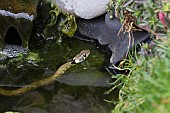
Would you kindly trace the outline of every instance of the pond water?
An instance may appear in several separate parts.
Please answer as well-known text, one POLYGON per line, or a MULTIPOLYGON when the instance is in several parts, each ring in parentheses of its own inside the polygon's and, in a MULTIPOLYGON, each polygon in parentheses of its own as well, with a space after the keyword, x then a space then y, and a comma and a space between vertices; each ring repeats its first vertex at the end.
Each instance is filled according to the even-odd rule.
POLYGON ((0 67, 0 86, 5 88, 12 89, 19 87, 22 87, 37 80, 43 79, 54 74, 57 69, 63 64, 69 61, 79 52, 84 49, 89 49, 91 52, 90 56, 88 57, 86 61, 73 67, 68 70, 58 79, 55 82, 32 91, 22 95, 14 97, 10 97, 0 96, 0 112, 11 111, 18 111, 22 113, 110 113, 114 106, 113 104, 110 104, 104 101, 104 99, 109 100, 117 98, 117 92, 113 92, 109 95, 105 95, 104 92, 108 90, 111 86, 108 82, 111 76, 106 70, 104 66, 105 58, 106 58, 105 54, 98 50, 95 43, 88 42, 77 40, 79 39, 65 37, 65 38, 59 40, 55 39, 47 39, 46 43, 40 46, 32 40, 30 43, 30 53, 26 56, 22 56, 1 62, 0 67))

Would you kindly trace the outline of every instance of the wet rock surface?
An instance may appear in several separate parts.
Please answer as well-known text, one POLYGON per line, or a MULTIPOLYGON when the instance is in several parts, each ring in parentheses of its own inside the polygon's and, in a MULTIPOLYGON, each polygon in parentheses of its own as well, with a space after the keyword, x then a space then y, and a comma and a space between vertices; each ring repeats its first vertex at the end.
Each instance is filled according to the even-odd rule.
POLYGON ((111 50, 112 54, 110 58, 110 63, 114 63, 115 64, 119 61, 123 59, 128 50, 128 46, 130 49, 141 42, 145 41, 149 39, 149 34, 145 31, 137 31, 133 32, 133 39, 129 39, 129 35, 128 33, 120 32, 120 34, 119 31, 122 26, 120 22, 120 20, 115 17, 112 19, 109 18, 109 14, 104 15, 106 16, 102 16, 91 20, 77 19, 78 31, 81 35, 85 36, 87 36, 83 38, 89 38, 97 40, 101 45, 105 45, 111 50), (118 36, 118 32, 119 34, 118 36))
POLYGON ((77 16, 81 18, 87 19, 91 19, 95 17, 99 16, 105 13, 106 12, 106 8, 107 8, 106 4, 108 4, 110 0, 50 0, 54 3, 58 4, 60 8, 64 11, 66 11, 77 16))
POLYGON ((25 54, 26 55, 28 51, 28 49, 26 48, 24 48, 20 46, 16 45, 12 45, 6 44, 4 48, 3 47, 2 52, 0 49, 0 61, 2 61, 9 58, 13 58, 19 56, 21 54, 25 54))

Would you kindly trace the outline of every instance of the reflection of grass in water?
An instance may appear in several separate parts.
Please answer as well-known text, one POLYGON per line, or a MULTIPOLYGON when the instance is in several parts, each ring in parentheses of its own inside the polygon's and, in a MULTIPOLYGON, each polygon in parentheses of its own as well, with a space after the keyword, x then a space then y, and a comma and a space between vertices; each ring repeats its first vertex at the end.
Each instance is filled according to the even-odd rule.
POLYGON ((7 113, 19 113, 21 112, 9 111, 4 112, 7 113))
POLYGON ((142 112, 151 113, 169 113, 170 111, 170 89, 169 91, 170 83, 170 51, 170 46, 169 39, 162 43, 158 42, 159 48, 158 46, 155 50, 154 56, 150 57, 145 55, 141 55, 137 56, 136 57, 134 64, 131 58, 127 67, 128 68, 132 71, 127 75, 119 75, 118 79, 120 80, 114 85, 118 85, 120 82, 124 85, 118 86, 120 89, 119 95, 119 99, 118 103, 115 108, 114 107, 113 113, 126 112, 133 113, 131 112, 144 113, 142 112))

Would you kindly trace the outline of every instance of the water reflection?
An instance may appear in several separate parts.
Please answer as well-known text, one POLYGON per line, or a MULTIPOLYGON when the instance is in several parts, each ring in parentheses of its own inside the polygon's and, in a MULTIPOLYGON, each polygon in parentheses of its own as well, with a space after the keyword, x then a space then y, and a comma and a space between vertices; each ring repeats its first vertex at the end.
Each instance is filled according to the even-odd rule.
POLYGON ((66 85, 57 83, 52 83, 54 84, 47 85, 46 87, 40 88, 36 91, 33 91, 25 94, 21 96, 13 97, 0 97, 1 104, 0 105, 0 112, 9 111, 18 111, 22 113, 111 113, 111 109, 115 106, 107 103, 102 100, 109 98, 107 99, 113 98, 116 93, 115 91, 115 94, 105 95, 103 94, 106 89, 106 88, 87 87, 83 86, 84 87, 70 86, 66 85))
POLYGON ((114 92, 114 94, 109 94, 112 96, 102 94, 107 90, 108 90, 110 85, 106 82, 109 80, 110 76, 105 70, 103 64, 105 60, 105 55, 97 50, 94 43, 88 43, 72 38, 66 38, 60 43, 55 42, 54 40, 49 40, 41 49, 37 49, 32 46, 31 51, 37 53, 29 57, 28 56, 20 59, 11 59, 3 62, 3 66, 0 67, 0 78, 2 78, 0 81, 0 85, 15 86, 21 87, 30 83, 37 80, 45 78, 53 74, 57 69, 61 65, 69 60, 83 49, 90 49, 91 53, 88 59, 84 62, 72 68, 66 72, 60 79, 55 82, 51 84, 17 97, 0 97, 1 104, 0 105, 0 112, 11 111, 19 111, 22 113, 110 113, 114 105, 108 103, 103 101, 105 99, 110 99, 114 97, 116 98, 117 92, 114 92), (30 58, 33 63, 30 63, 30 58))

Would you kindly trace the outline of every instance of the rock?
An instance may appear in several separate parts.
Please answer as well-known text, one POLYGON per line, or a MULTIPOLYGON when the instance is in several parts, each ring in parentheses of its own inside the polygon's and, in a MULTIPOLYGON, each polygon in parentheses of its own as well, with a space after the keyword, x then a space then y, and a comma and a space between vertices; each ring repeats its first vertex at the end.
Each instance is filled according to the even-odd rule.
POLYGON ((2 50, 2 52, 0 49, 0 61, 4 60, 8 58, 13 58, 19 56, 21 54, 25 54, 25 56, 28 52, 28 49, 26 48, 20 47, 22 46, 14 45, 10 45, 6 44, 2 50))
POLYGON ((60 8, 64 11, 66 11, 77 16, 81 18, 87 19, 91 19, 95 17, 97 17, 105 13, 106 12, 106 8, 107 8, 106 4, 108 4, 110 0, 50 0, 54 3, 58 4, 60 8))
POLYGON ((97 68, 87 69, 89 70, 84 70, 80 68, 79 70, 76 70, 76 72, 71 72, 70 70, 70 72, 63 75, 59 78, 56 80, 62 83, 69 84, 67 85, 82 86, 89 86, 104 87, 110 87, 111 85, 112 84, 108 84, 109 79, 110 80, 109 76, 106 75, 109 73, 103 73, 99 71, 94 71, 98 69, 97 68), (80 70, 82 71, 79 71, 80 70))
POLYGON ((28 47, 28 40, 30 39, 31 31, 32 33, 33 22, 32 22, 36 15, 36 9, 38 2, 38 0, 26 0, 28 1, 22 0, 10 0, 10 2, 9 2, 5 0, 1 0, 0 3, 0 40, 0 48, 2 48, 6 42, 7 43, 12 44, 21 45, 24 47, 28 47), (14 39, 14 35, 13 37, 9 34, 15 35, 16 33, 17 35, 14 39), (8 33, 9 35, 6 34, 8 33), (14 43, 15 42, 17 43, 14 43))
POLYGON ((135 44, 136 45, 139 44, 139 43, 149 39, 149 35, 148 32, 144 31, 139 31, 133 32, 134 40, 131 39, 129 43, 128 33, 120 32, 119 36, 118 33, 120 29, 122 26, 120 22, 120 20, 115 17, 112 19, 109 18, 109 14, 104 15, 106 16, 102 16, 94 19, 88 20, 81 19, 77 19, 77 23, 78 27, 77 31, 84 36, 97 40, 101 45, 105 45, 111 50, 112 54, 110 58, 110 63, 112 63, 116 64, 117 62, 122 60, 127 52, 128 52, 128 47, 130 43, 130 51, 135 44))
POLYGON ((108 44, 108 46, 112 52, 112 55, 110 59, 110 63, 114 63, 114 64, 123 59, 123 58, 128 51, 128 46, 130 49, 130 50, 136 45, 140 43, 149 39, 149 35, 148 32, 144 31, 137 31, 133 32, 133 39, 129 39, 129 35, 126 31, 126 33, 122 32, 118 35, 118 33, 120 29, 122 26, 120 23, 120 22, 115 16, 112 20, 109 18, 109 14, 106 14, 105 19, 105 28, 102 36, 99 40, 99 43, 104 44, 108 44))
POLYGON ((98 38, 102 36, 105 22, 105 18, 104 16, 100 16, 100 17, 93 19, 89 20, 91 21, 83 19, 79 19, 75 20, 77 21, 78 28, 76 29, 83 35, 89 37, 93 39, 100 39, 98 38))

